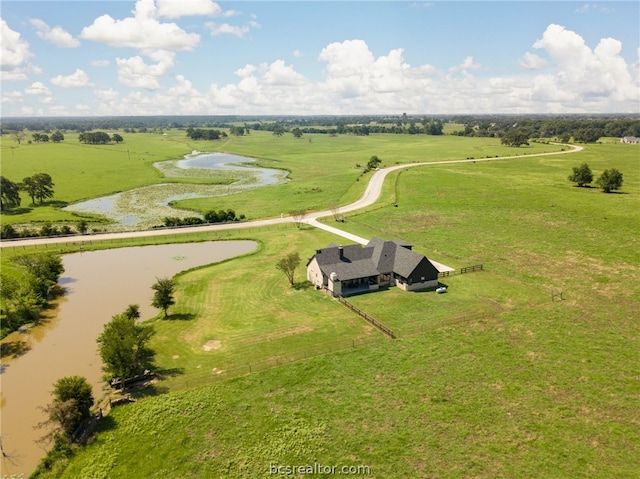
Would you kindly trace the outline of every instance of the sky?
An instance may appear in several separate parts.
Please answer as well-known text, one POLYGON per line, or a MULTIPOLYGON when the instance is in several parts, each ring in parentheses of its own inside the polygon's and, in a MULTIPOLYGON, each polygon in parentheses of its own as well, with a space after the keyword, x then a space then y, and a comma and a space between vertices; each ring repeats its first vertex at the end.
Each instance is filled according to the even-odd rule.
POLYGON ((640 113, 640 1, 613 2, 556 1, 440 1, 253 1, 215 2, 211 0, 61 1, 2 0, 0 7, 1 116, 230 115, 489 114, 640 113))

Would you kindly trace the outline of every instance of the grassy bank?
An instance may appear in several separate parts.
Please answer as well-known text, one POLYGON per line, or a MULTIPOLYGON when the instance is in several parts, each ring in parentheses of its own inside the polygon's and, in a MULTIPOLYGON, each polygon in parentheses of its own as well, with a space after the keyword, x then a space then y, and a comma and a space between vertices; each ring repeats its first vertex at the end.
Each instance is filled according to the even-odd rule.
POLYGON ((226 381, 212 369, 222 364, 241 364, 288 353, 328 339, 333 334, 358 338, 370 334, 365 325, 319 291, 290 288, 272 265, 287 251, 299 251, 303 258, 336 238, 316 230, 255 232, 264 247, 255 255, 180 275, 177 311, 186 321, 154 321, 159 364, 176 374, 147 393, 190 389, 142 399, 137 403, 114 410, 100 426, 100 433, 57 477, 127 477, 133 469, 142 477, 268 477, 270 465, 368 465, 372 477, 634 477, 640 466, 640 425, 637 420, 639 327, 640 283, 637 209, 640 185, 635 151, 620 145, 594 145, 577 155, 466 165, 422 167, 401 172, 385 186, 385 198, 367 213, 350 215, 341 227, 360 235, 399 238, 415 243, 415 249, 454 267, 483 263, 485 271, 441 279, 449 288, 448 294, 406 293, 395 289, 349 298, 352 302, 395 329, 399 337, 226 381), (573 187, 566 179, 572 168, 586 160, 597 175, 603 168, 616 167, 626 175, 622 193, 606 195, 595 189, 573 187), (202 347, 208 340, 221 340, 222 348, 205 352, 202 347), (563 301, 552 297, 551 291, 563 291, 563 301))

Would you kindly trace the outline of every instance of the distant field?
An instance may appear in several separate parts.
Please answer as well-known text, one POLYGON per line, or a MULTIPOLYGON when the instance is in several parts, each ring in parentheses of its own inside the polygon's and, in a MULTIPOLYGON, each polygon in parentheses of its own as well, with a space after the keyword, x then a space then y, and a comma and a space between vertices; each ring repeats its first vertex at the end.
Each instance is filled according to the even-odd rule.
MULTIPOLYGON (((635 478, 640 467, 640 427, 637 417, 640 284, 638 250, 640 181, 636 150, 618 144, 590 145, 580 154, 499 162, 413 168, 389 179, 382 201, 365 213, 349 215, 341 227, 360 235, 402 239, 415 243, 415 249, 454 267, 483 263, 485 271, 443 278, 449 293, 406 293, 396 289, 352 297, 350 301, 395 329, 398 338, 199 388, 142 399, 137 404, 115 409, 101 425, 99 434, 58 477, 127 477, 133 469, 142 477, 264 477, 272 464, 369 465, 372 477, 616 477, 635 478), (621 193, 607 195, 596 189, 573 187, 566 179, 572 168, 585 160, 597 176, 603 168, 616 167, 625 174, 621 193), (552 291, 563 293, 563 300, 553 300, 552 291)), ((341 240, 316 230, 278 230, 251 233, 264 244, 255 255, 180 275, 177 311, 188 321, 154 321, 159 365, 177 373, 148 393, 190 388, 220 377, 212 368, 222 364, 249 364, 262 358, 285 357, 299 346, 311 350, 335 335, 357 339, 372 333, 341 306, 315 290, 291 290, 273 265, 283 253, 296 250, 306 259, 316 247, 341 240), (222 349, 205 353, 201 346, 209 339, 222 339, 222 349)))
POLYGON ((98 146, 85 145, 78 142, 76 134, 67 134, 64 142, 57 144, 27 144, 24 140, 19 147, 11 137, 2 137, 0 146, 2 157, 2 175, 16 182, 39 172, 50 173, 55 184, 53 199, 43 206, 31 207, 29 198, 23 193, 21 207, 10 214, 3 213, 0 217, 3 223, 20 223, 50 221, 77 221, 79 216, 58 209, 70 203, 162 182, 199 183, 217 183, 216 178, 165 178, 151 165, 157 161, 180 158, 195 149, 202 151, 223 151, 260 159, 263 166, 279 168, 291 171, 288 184, 262 188, 233 196, 179 201, 178 207, 204 212, 213 209, 232 209, 250 219, 275 215, 295 209, 318 210, 357 199, 364 189, 364 183, 357 181, 363 171, 356 168, 356 164, 364 165, 372 155, 378 155, 385 165, 407 162, 492 156, 558 150, 557 146, 534 144, 525 148, 506 148, 497 139, 395 135, 348 136, 306 135, 299 140, 288 134, 279 138, 268 132, 252 131, 250 135, 211 142, 195 142, 188 139, 183 130, 167 130, 166 135, 147 133, 123 134, 124 143, 98 146))

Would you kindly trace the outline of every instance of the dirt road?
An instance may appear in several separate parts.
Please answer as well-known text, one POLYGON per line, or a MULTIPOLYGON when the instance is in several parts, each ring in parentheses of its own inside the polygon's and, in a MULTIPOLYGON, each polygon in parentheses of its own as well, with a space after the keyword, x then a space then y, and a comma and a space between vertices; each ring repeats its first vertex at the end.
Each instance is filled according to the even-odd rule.
MULTIPOLYGON (((79 243, 92 241, 159 236, 243 229, 295 222, 292 217, 286 216, 238 223, 220 224, 178 228, 84 235, 65 236, 41 238, 31 238, 15 240, 0 240, 0 248, 75 242, 79 243)), ((558 152, 542 153, 531 155, 520 155, 489 158, 409 163, 380 169, 374 172, 362 197, 354 203, 340 207, 338 211, 342 214, 360 209, 374 204, 380 196, 385 178, 391 172, 412 167, 464 163, 473 163, 510 160, 531 157, 536 157, 575 153, 583 150, 581 146, 570 145, 572 149, 558 152)), ((317 219, 334 214, 329 210, 308 213, 303 222, 330 232, 349 240, 362 244, 366 244, 368 240, 331 226, 321 223, 317 219)))

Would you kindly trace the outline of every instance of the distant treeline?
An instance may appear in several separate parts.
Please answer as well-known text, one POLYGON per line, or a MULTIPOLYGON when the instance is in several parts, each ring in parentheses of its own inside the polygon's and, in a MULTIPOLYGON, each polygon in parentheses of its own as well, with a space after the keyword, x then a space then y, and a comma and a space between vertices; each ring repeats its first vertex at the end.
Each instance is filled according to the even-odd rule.
POLYGON ((578 141, 588 142, 603 136, 609 137, 640 136, 640 119, 638 115, 618 115, 614 114, 592 115, 403 115, 316 116, 160 116, 149 117, 3 118, 0 126, 0 133, 6 134, 27 129, 49 132, 58 131, 70 131, 85 132, 102 129, 129 132, 153 132, 160 133, 166 128, 190 130, 197 139, 210 139, 206 136, 196 137, 199 133, 223 137, 222 129, 228 130, 234 135, 247 134, 252 130, 292 132, 296 128, 304 134, 326 134, 333 135, 344 134, 365 135, 377 133, 402 134, 421 134, 436 135, 443 134, 444 127, 448 122, 461 126, 451 133, 462 136, 503 137, 510 129, 517 128, 531 138, 549 138, 568 137, 578 141))

